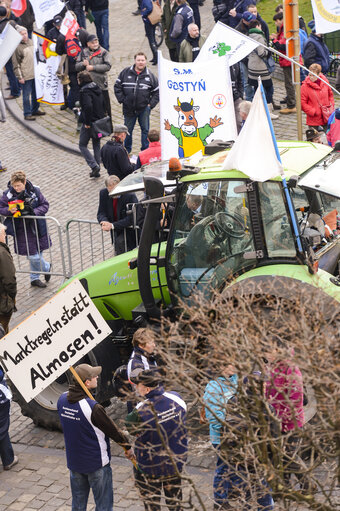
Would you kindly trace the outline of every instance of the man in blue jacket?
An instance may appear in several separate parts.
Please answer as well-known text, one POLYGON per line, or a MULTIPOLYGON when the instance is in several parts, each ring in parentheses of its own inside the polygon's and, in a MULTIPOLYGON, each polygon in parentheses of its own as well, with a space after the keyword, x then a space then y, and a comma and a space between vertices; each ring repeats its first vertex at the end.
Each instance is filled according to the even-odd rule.
MULTIPOLYGON (((58 411, 65 441, 67 463, 70 473, 70 479, 72 495, 72 510, 86 510, 90 487, 93 492, 96 508, 101 511, 113 511, 113 497, 110 444, 110 438, 123 447, 127 458, 133 459, 133 453, 124 434, 118 429, 114 423, 107 415, 103 407, 94 400, 90 399, 77 380, 69 386, 69 391, 61 395, 58 401, 58 411)), ((101 366, 93 367, 87 364, 80 364, 75 369, 78 375, 88 390, 93 391, 97 386, 97 380, 102 370, 101 366)))
POLYGON ((180 50, 180 46, 182 42, 188 35, 188 26, 192 23, 194 23, 194 17, 192 8, 187 4, 186 0, 175 0, 176 5, 178 6, 171 25, 169 33, 170 40, 176 43, 177 49, 177 61, 178 59, 180 50))
POLYGON ((309 68, 311 64, 316 63, 320 65, 322 69, 322 73, 325 74, 329 71, 329 52, 328 48, 323 40, 323 34, 316 34, 315 27, 315 21, 313 20, 307 24, 311 28, 312 32, 309 37, 303 48, 304 62, 305 67, 309 68))
POLYGON ((156 511, 161 510, 160 502, 162 487, 164 492, 167 506, 171 510, 180 510, 182 497, 181 482, 181 474, 187 455, 186 404, 178 393, 165 391, 161 383, 159 374, 154 370, 145 371, 137 369, 131 373, 130 379, 137 385, 137 392, 144 400, 126 417, 126 425, 131 434, 136 435, 135 446, 135 453, 137 461, 137 468, 134 472, 136 485, 142 497, 146 511, 156 511))

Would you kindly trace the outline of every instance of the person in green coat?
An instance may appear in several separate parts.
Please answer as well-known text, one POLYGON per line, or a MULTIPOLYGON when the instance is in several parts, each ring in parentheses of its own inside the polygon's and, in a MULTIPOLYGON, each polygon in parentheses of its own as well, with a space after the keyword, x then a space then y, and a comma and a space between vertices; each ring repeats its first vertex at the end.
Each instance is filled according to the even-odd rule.
POLYGON ((171 61, 177 62, 178 60, 177 50, 176 43, 170 39, 169 32, 170 34, 170 29, 176 10, 178 6, 175 0, 165 0, 163 11, 161 19, 163 30, 165 37, 165 43, 168 48, 171 61))
POLYGON ((200 50, 204 43, 206 39, 205 37, 200 35, 199 27, 195 23, 191 23, 188 27, 188 34, 186 38, 182 42, 180 46, 179 58, 179 62, 193 62, 199 54, 200 50))

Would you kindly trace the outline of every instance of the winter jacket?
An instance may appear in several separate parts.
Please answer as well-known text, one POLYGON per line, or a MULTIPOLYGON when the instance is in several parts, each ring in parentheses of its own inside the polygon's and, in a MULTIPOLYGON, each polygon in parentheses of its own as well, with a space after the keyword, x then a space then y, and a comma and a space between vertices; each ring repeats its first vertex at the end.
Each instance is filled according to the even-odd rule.
MULTIPOLYGON (((180 47, 179 58, 179 62, 193 62, 193 46, 191 43, 192 39, 188 34, 187 38, 182 41, 180 47)), ((198 48, 197 46, 196 56, 197 56, 206 39, 204 36, 199 36, 198 41, 198 48)))
POLYGON ((276 411, 276 415, 281 422, 281 431, 285 433, 298 427, 299 428, 303 427, 305 421, 304 417, 303 400, 303 381, 301 372, 299 368, 287 361, 281 361, 270 368, 265 390, 267 399, 276 411))
POLYGON ((181 472, 187 456, 186 404, 177 392, 168 392, 160 385, 145 396, 145 400, 138 404, 134 410, 127 417, 125 423, 130 433, 137 435, 134 447, 137 463, 143 473, 149 478, 166 478, 176 475, 175 464, 179 472, 181 472), (164 446, 164 442, 168 449, 167 451, 164 446), (161 438, 158 431, 161 430, 161 438), (171 456, 167 453, 169 449, 171 456))
POLYGON ((171 9, 170 0, 166 0, 164 4, 161 20, 164 34, 165 36, 165 42, 166 46, 170 49, 176 49, 176 43, 170 39, 170 35, 169 35, 172 22, 178 6, 177 5, 175 0, 171 9))
POLYGON ((80 121, 89 126, 95 121, 101 119, 105 117, 105 108, 103 94, 101 89, 96 83, 92 82, 82 86, 80 90, 80 102, 81 110, 80 121))
POLYGON ((85 11, 88 12, 89 8, 90 10, 95 12, 96 11, 105 10, 109 9, 109 5, 108 0, 86 0, 85 5, 85 11))
POLYGON ((322 73, 325 74, 328 72, 330 63, 329 58, 329 51, 327 46, 324 42, 322 36, 317 36, 316 34, 312 33, 309 37, 303 48, 304 60, 305 67, 309 68, 310 64, 316 63, 320 65, 322 69, 322 73))
POLYGON ((116 426, 112 420, 108 417, 103 407, 94 400, 89 399, 79 384, 70 385, 69 391, 62 394, 59 398, 57 407, 60 420, 64 435, 67 461, 67 465, 70 470, 81 473, 91 473, 110 463, 111 455, 109 438, 128 449, 130 448, 127 438, 116 426))
POLYGON ((24 27, 29 31, 33 31, 33 26, 35 19, 34 12, 31 3, 27 0, 26 3, 27 7, 25 11, 20 15, 20 25, 24 27))
POLYGON ((215 0, 214 3, 218 4, 219 3, 225 4, 226 8, 223 14, 217 19, 214 21, 220 21, 233 28, 237 26, 241 20, 243 12, 247 10, 248 5, 252 3, 252 0, 241 0, 241 2, 237 0, 225 0, 221 2, 215 0), (229 11, 236 8, 236 17, 229 15, 229 11))
POLYGON ((17 285, 15 273, 15 268, 12 256, 8 247, 5 243, 0 242, 0 314, 8 315, 12 313, 15 309, 15 300, 17 292, 17 285))
POLYGON ((188 33, 188 25, 194 22, 193 11, 188 4, 184 4, 177 7, 170 29, 170 39, 174 42, 179 46, 183 40, 187 37, 188 33))
POLYGON ((150 142, 148 148, 144 150, 139 153, 136 165, 136 169, 142 167, 140 166, 144 165, 157 161, 161 161, 161 143, 160 141, 156 141, 154 142, 150 142))
POLYGON ((12 398, 12 394, 10 390, 7 385, 2 369, 0 367, 0 442, 6 437, 8 432, 10 420, 10 403, 12 398))
POLYGON ((237 375, 233 375, 229 378, 219 377, 215 380, 211 380, 206 386, 203 398, 206 406, 205 411, 206 417, 209 422, 210 442, 215 445, 219 445, 221 441, 221 432, 223 429, 223 422, 225 421, 226 413, 226 405, 230 398, 236 393, 238 381, 237 375))
POLYGON ((237 63, 231 66, 230 67, 230 72, 232 88, 233 96, 233 100, 235 101, 238 99, 243 99, 244 90, 242 77, 241 72, 240 65, 241 64, 237 63))
POLYGON ((338 92, 340 92, 340 65, 337 70, 336 78, 336 82, 335 86, 338 92))
MULTIPOLYGON (((284 26, 282 25, 278 31, 276 39, 273 40, 273 44, 274 48, 284 54, 286 54, 286 39, 284 36, 284 26)), ((291 65, 290 61, 280 56, 279 59, 279 63, 280 67, 290 67, 291 65)))
POLYGON ((340 119, 336 119, 335 116, 334 116, 327 133, 327 139, 331 147, 334 147, 335 143, 340 140, 340 119))
POLYGON ((45 216, 49 208, 49 204, 41 192, 39 186, 34 186, 31 182, 27 180, 24 192, 17 193, 12 186, 8 183, 9 188, 4 192, 0 202, 0 214, 7 217, 4 223, 7 227, 6 235, 15 236, 14 251, 20 255, 34 255, 50 247, 52 244, 47 232, 46 221, 42 219, 36 220, 25 220, 26 229, 25 229, 23 217, 13 218, 8 206, 9 202, 19 199, 29 201, 31 206, 29 214, 37 216, 45 216), (26 243, 26 235, 27 237, 27 246, 26 243), (37 237, 39 242, 37 244, 37 237))
POLYGON ((112 139, 107 142, 101 149, 101 156, 102 162, 109 175, 115 175, 121 180, 134 171, 134 165, 130 161, 127 151, 124 146, 122 142, 112 139))
POLYGON ((130 357, 127 367, 127 371, 128 379, 130 379, 131 372, 138 368, 140 368, 144 370, 148 370, 158 366, 157 365, 155 358, 140 347, 135 347, 130 357))
POLYGON ((107 90, 108 86, 107 73, 111 69, 110 56, 108 51, 100 46, 97 50, 91 51, 87 46, 79 53, 75 67, 75 70, 78 72, 82 71, 86 69, 85 65, 83 64, 83 60, 88 60, 90 65, 95 68, 90 72, 93 80, 102 90, 107 90))
POLYGON ((146 17, 152 12, 153 8, 153 0, 142 0, 140 6, 141 14, 144 22, 147 21, 149 22, 148 18, 146 17))
MULTIPOLYGON (((268 51, 264 47, 259 45, 255 50, 250 53, 248 57, 248 78, 255 80, 260 76, 263 81, 270 80, 271 76, 269 72, 266 64, 263 59, 268 57, 268 51)), ((264 34, 261 30, 255 28, 249 30, 249 37, 255 41, 262 44, 266 45, 266 42, 264 34)))
POLYGON ((155 107, 159 101, 159 92, 158 79, 146 66, 142 72, 138 74, 133 65, 122 70, 118 77, 114 86, 114 92, 118 102, 123 105, 123 115, 135 115, 141 112, 149 105, 152 110, 155 107))
POLYGON ((29 38, 27 42, 21 41, 14 53, 12 57, 13 66, 14 72, 18 80, 24 79, 24 81, 34 79, 34 50, 33 41, 29 38))
MULTIPOLYGON (((308 75, 303 82, 301 88, 301 105, 302 109, 307 115, 306 123, 310 126, 318 126, 326 124, 323 119, 320 104, 326 106, 331 105, 334 111, 334 99, 332 91, 327 85, 320 80, 318 81, 319 83, 311 81, 308 75)), ((321 78, 328 82, 327 78, 323 74, 319 74, 321 78)))

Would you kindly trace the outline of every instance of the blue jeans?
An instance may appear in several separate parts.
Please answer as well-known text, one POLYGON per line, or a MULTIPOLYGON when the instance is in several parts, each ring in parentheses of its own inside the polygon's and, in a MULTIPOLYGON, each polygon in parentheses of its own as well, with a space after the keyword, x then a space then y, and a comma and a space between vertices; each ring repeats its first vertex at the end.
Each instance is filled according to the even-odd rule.
POLYGON ((72 496, 72 511, 86 511, 90 488, 92 490, 96 507, 96 511, 113 511, 113 497, 112 474, 111 466, 109 464, 94 472, 87 474, 70 471, 70 480, 72 496))
POLYGON ((21 91, 19 82, 14 73, 12 61, 12 59, 9 59, 6 64, 5 66, 6 72, 10 87, 10 92, 12 96, 20 96, 21 91))
MULTIPOLYGON (((213 484, 214 490, 214 500, 217 505, 222 505, 226 506, 228 503, 228 498, 233 498, 237 497, 238 493, 243 491, 246 495, 246 499, 250 499, 250 493, 247 489, 247 476, 239 467, 236 471, 232 466, 227 465, 218 455, 213 484)), ((267 484, 265 481, 261 481, 258 485, 257 492, 261 495, 257 500, 259 507, 258 509, 262 511, 272 511, 274 508, 274 502, 267 484), (268 490, 267 494, 264 492, 268 490)))
POLYGON ((107 50, 109 50, 109 26, 108 22, 109 14, 109 10, 107 9, 92 11, 93 16, 97 34, 100 46, 101 46, 107 50))
POLYGON ((23 103, 24 117, 32 115, 37 112, 39 108, 39 104, 36 98, 35 79, 30 80, 26 80, 24 84, 21 84, 22 89, 23 93, 23 103))
MULTIPOLYGON (((50 263, 46 262, 43 257, 42 252, 41 252, 34 255, 31 255, 27 256, 29 260, 30 266, 31 271, 34 272, 49 272, 50 268, 50 263)), ((30 278, 31 282, 35 280, 38 280, 40 276, 40 273, 30 273, 30 278)))
POLYGON ((130 134, 126 136, 125 142, 125 146, 129 154, 132 149, 132 132, 134 128, 137 118, 141 131, 141 151, 149 147, 148 136, 150 121, 150 114, 151 110, 148 105, 144 110, 139 113, 135 115, 130 115, 124 114, 124 123, 127 127, 130 134))

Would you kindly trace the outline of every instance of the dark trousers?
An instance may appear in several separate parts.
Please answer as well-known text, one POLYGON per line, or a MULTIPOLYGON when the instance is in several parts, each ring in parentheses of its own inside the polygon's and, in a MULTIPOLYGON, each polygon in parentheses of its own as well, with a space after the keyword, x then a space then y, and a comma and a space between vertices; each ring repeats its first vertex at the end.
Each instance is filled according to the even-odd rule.
POLYGON ((9 330, 8 328, 9 324, 12 314, 12 313, 8 315, 0 314, 0 322, 3 327, 6 334, 7 334, 9 330))
POLYGON ((109 92, 108 90, 102 90, 104 100, 105 108, 107 115, 111 117, 110 118, 112 117, 111 112, 111 105, 110 101, 109 92))
POLYGON ((151 51, 153 55, 153 57, 152 62, 157 63, 157 48, 155 40, 155 26, 157 25, 152 25, 149 20, 145 20, 144 23, 146 36, 148 40, 151 51))
POLYGON ((295 97, 295 89, 292 80, 292 73, 290 65, 289 67, 282 67, 282 68, 284 75, 284 80, 287 96, 287 108, 294 108, 296 104, 295 97))
POLYGON ((39 107, 39 103, 37 102, 35 84, 35 79, 26 80, 24 84, 21 84, 22 89, 23 93, 23 109, 24 117, 28 116, 33 115, 38 111, 39 107))
MULTIPOLYGON (((270 104, 273 102, 273 97, 274 89, 273 84, 271 79, 269 80, 263 80, 262 83, 265 93, 267 103, 270 104)), ((248 79, 248 83, 254 88, 255 93, 258 87, 258 80, 248 79)))
POLYGON ((14 73, 12 62, 12 59, 9 59, 6 64, 5 67, 7 76, 9 83, 10 88, 10 92, 12 96, 20 96, 21 88, 20 90, 20 85, 14 73))
POLYGON ((84 123, 81 128, 79 140, 79 148, 88 165, 92 170, 100 166, 101 157, 100 156, 100 139, 91 136, 91 128, 85 128, 84 123), (94 156, 89 150, 87 146, 91 138, 92 141, 94 156))
POLYGON ((199 27, 197 28, 201 29, 201 21, 199 9, 199 5, 200 4, 196 3, 191 4, 189 0, 189 4, 191 8, 193 11, 194 23, 199 27))
POLYGON ((137 114, 133 115, 134 114, 124 114, 124 123, 127 127, 130 134, 126 136, 125 142, 125 146, 129 154, 132 149, 132 133, 137 119, 141 129, 141 151, 148 148, 149 144, 148 140, 148 136, 150 119, 150 108, 148 105, 146 108, 137 114))
POLYGON ((80 88, 77 79, 77 73, 72 73, 72 71, 69 75, 70 82, 69 87, 69 92, 67 98, 67 107, 71 109, 75 107, 76 100, 77 101, 79 101, 80 97, 80 88))
POLYGON ((10 415, 10 400, 0 405, 0 428, 3 433, 2 434, 0 440, 0 455, 3 466, 8 466, 13 462, 14 458, 14 454, 8 431, 10 423, 9 417, 10 415))
POLYGON ((171 48, 171 50, 169 47, 169 52, 170 60, 174 62, 178 62, 178 58, 177 49, 175 46, 175 48, 171 48))
POLYGON ((161 509, 160 501, 162 488, 164 492, 166 505, 172 511, 181 511, 182 508, 181 503, 182 499, 181 478, 177 477, 162 479, 158 479, 148 478, 138 470, 134 470, 135 480, 136 486, 139 491, 143 501, 144 505, 146 511, 160 511, 161 509))

